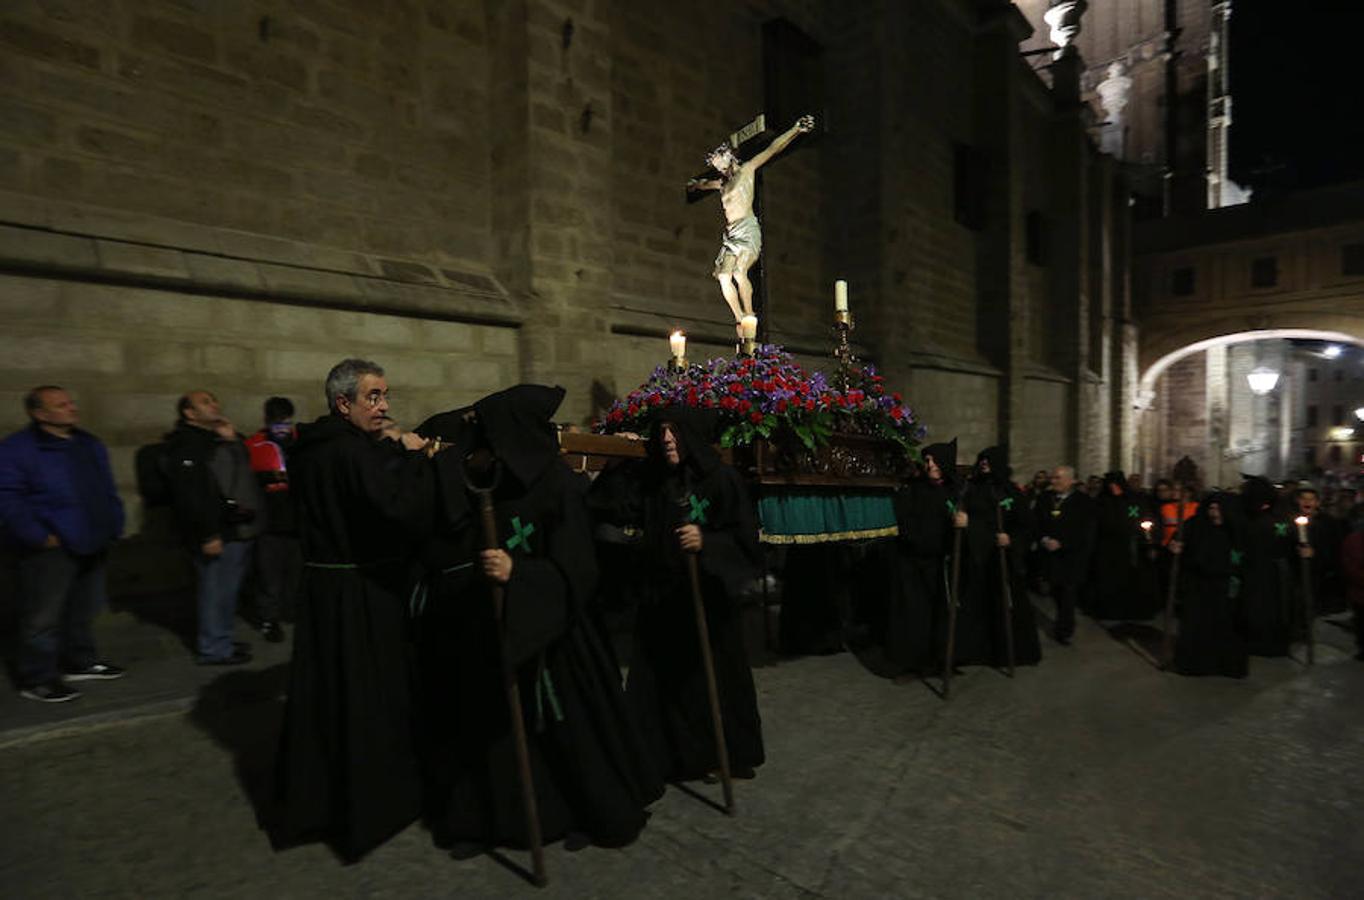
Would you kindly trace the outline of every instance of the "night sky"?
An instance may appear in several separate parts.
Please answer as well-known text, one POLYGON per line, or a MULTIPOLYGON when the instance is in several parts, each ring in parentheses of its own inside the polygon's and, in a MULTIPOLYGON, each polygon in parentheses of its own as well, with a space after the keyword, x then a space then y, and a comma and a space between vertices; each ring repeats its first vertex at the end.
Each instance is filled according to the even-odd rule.
POLYGON ((1264 193, 1364 179, 1364 101, 1360 97, 1364 79, 1364 55, 1360 52, 1364 34, 1364 3, 1359 0, 1294 0, 1290 3, 1267 0, 1242 0, 1233 4, 1231 48, 1233 111, 1230 164, 1233 178, 1264 193))

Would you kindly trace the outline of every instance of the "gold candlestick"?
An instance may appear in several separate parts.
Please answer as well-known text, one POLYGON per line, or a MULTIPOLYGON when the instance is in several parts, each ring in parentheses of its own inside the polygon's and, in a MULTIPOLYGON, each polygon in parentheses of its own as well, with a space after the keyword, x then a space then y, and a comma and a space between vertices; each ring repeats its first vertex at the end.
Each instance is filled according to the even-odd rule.
POLYGON ((840 386, 842 390, 847 391, 852 370, 857 361, 850 344, 850 335, 856 326, 849 310, 835 310, 835 323, 833 327, 836 342, 833 353, 834 357, 838 360, 840 386))

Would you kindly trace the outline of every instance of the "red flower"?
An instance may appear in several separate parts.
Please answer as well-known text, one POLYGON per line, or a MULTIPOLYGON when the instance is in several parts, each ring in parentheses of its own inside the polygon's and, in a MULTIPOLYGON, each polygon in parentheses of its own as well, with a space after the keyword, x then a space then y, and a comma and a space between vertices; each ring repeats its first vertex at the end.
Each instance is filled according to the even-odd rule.
POLYGON ((743 413, 748 412, 751 407, 751 402, 746 399, 738 400, 738 412, 743 413))
POLYGON ((728 389, 730 394, 737 395, 743 392, 743 387, 739 382, 734 382, 730 384, 728 389))
POLYGON ((628 407, 628 413, 632 418, 638 414, 639 409, 637 405, 632 402, 628 407))
POLYGON ((808 411, 814 411, 816 407, 816 401, 812 398, 807 398, 805 401, 805 409, 808 411))
POLYGON ((785 413, 787 409, 788 405, 786 400, 782 399, 777 402, 776 407, 776 411, 779 413, 785 413))
POLYGON ((890 410, 890 414, 893 419, 898 422, 904 417, 903 407, 896 406, 890 410))
POLYGON ((701 404, 706 408, 712 408, 715 406, 715 402, 713 398, 709 396, 705 396, 701 404))
POLYGON ((902 402, 902 398, 900 393, 894 392, 892 395, 892 399, 898 404, 902 402))
POLYGON ((756 411, 751 412, 749 417, 751 422, 755 424, 760 424, 763 420, 762 412, 756 411))
POLYGON ((722 409, 731 410, 738 406, 738 401, 731 396, 725 396, 720 402, 722 409))
POLYGON ((608 421, 615 423, 619 422, 623 419, 624 415, 623 411, 619 408, 613 408, 608 415, 608 421))

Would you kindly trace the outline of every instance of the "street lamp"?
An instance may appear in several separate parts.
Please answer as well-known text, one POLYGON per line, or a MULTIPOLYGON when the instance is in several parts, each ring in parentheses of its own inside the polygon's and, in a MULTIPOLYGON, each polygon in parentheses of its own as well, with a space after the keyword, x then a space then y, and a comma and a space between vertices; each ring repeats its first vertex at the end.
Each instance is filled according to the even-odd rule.
POLYGON ((1275 389, 1281 375, 1275 370, 1261 366, 1253 370, 1246 376, 1251 392, 1258 396, 1267 395, 1275 389))
POLYGON ((1335 359, 1340 357, 1342 353, 1342 348, 1338 345, 1327 345, 1322 352, 1323 356, 1328 359, 1335 359))
POLYGON ((1360 406, 1354 410, 1354 414, 1359 421, 1364 421, 1364 406, 1360 406))

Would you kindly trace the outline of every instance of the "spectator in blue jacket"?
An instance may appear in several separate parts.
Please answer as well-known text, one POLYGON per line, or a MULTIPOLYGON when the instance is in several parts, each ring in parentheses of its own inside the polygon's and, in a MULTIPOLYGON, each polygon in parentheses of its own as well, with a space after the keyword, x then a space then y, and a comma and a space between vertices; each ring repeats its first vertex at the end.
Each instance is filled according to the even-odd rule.
POLYGON ((22 696, 45 702, 62 702, 80 696, 67 682, 118 678, 125 673, 120 667, 97 659, 91 621, 105 600, 106 550, 122 533, 125 512, 115 486, 105 446, 95 436, 77 427, 78 410, 68 391, 53 384, 32 389, 23 401, 32 425, 0 441, 0 532, 18 549, 22 643, 17 664, 22 696))

